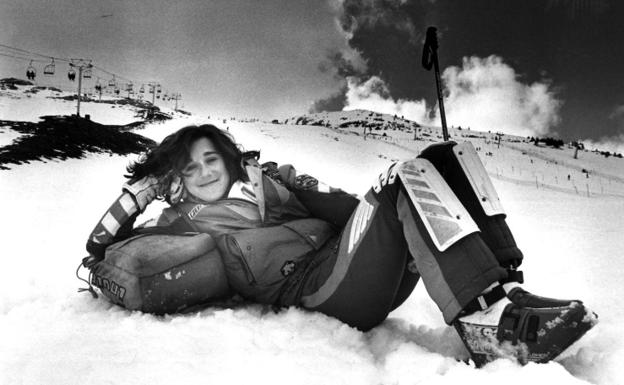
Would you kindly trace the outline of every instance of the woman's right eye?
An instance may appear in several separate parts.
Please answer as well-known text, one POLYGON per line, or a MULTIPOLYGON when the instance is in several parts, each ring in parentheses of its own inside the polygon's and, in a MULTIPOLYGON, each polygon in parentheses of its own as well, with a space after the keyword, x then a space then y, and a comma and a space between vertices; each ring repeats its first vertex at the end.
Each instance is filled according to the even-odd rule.
POLYGON ((182 169, 182 174, 186 176, 189 176, 193 174, 198 168, 199 167, 195 164, 191 164, 182 169))

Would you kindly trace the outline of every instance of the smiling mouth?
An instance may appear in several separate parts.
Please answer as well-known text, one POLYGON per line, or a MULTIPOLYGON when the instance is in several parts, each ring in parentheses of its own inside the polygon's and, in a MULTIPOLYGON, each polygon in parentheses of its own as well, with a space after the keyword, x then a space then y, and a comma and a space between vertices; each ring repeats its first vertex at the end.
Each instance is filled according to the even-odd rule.
POLYGON ((205 183, 199 185, 199 187, 205 187, 213 184, 217 182, 218 180, 219 179, 215 180, 205 183))

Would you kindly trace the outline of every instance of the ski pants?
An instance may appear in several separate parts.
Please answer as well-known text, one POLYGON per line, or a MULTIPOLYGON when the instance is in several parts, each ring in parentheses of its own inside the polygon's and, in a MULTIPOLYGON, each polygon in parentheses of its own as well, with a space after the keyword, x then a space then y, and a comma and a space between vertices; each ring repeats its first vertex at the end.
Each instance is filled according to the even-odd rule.
POLYGON ((428 293, 441 311, 445 321, 450 324, 459 316, 463 308, 493 283, 508 277, 506 268, 519 265, 523 256, 516 245, 502 215, 490 217, 486 216, 459 165, 452 155, 453 142, 446 142, 426 148, 419 156, 429 160, 436 168, 481 229, 462 238, 443 251, 439 251, 432 241, 400 178, 382 187, 380 191, 369 190, 354 211, 338 239, 320 262, 310 271, 303 288, 300 306, 332 316, 360 330, 368 330, 382 322, 391 312, 405 301, 421 277, 428 293))

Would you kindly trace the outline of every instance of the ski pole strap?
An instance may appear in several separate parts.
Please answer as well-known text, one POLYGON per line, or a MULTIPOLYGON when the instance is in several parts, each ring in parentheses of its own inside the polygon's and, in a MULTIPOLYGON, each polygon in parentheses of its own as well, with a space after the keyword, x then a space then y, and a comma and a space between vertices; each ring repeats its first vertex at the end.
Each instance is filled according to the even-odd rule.
POLYGON ((83 259, 83 260, 78 266, 78 267, 76 271, 76 277, 80 280, 84 282, 88 285, 88 288, 80 288, 79 287, 78 292, 82 292, 87 291, 94 297, 92 298, 98 298, 98 296, 90 281, 91 281, 91 277, 92 273, 90 269, 90 267, 94 265, 92 263, 89 267, 89 273, 88 280, 87 280, 83 278, 79 275, 80 268, 84 266, 87 267, 85 264, 85 260, 89 258, 90 257, 87 257, 83 259))
POLYGON ((474 313, 474 312, 484 310, 499 300, 505 297, 506 293, 504 289, 501 285, 498 285, 490 291, 477 297, 467 304, 462 311, 462 315, 466 315, 474 313))

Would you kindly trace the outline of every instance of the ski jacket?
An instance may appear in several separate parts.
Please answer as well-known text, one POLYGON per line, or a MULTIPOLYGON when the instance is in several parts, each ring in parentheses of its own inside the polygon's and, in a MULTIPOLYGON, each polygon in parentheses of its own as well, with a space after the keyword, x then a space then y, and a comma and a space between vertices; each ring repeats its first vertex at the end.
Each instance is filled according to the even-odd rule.
MULTIPOLYGON (((329 188, 324 192, 319 191, 318 181, 306 175, 297 176, 294 168, 289 165, 279 167, 274 163, 265 163, 262 168, 255 159, 245 161, 244 166, 255 196, 256 204, 244 199, 226 198, 210 204, 183 202, 164 210, 152 227, 146 226, 131 230, 138 213, 119 216, 124 223, 120 223, 115 227, 126 234, 113 234, 108 244, 127 237, 132 234, 144 232, 181 233, 190 231, 208 233, 214 238, 221 254, 230 286, 243 297, 261 303, 281 305, 292 305, 297 303, 299 296, 298 290, 308 270, 315 259, 326 257, 326 245, 331 238, 337 239, 337 235, 346 222, 358 202, 356 198, 337 189, 329 188)), ((109 245, 94 242, 102 227, 97 225, 87 245, 87 250, 92 253, 109 245)), ((128 206, 127 202, 118 206, 128 206)))
MULTIPOLYGON (((229 284, 240 295, 255 302, 281 305, 295 301, 290 291, 296 287, 293 281, 300 280, 306 268, 326 242, 338 233, 336 227, 324 220, 312 217, 311 213, 281 179, 276 177, 272 178, 255 162, 244 165, 258 205, 242 199, 223 199, 212 204, 182 203, 169 209, 187 216, 196 231, 208 233, 216 240, 225 268, 229 284)), ((169 217, 175 218, 174 213, 168 212, 169 217)), ((295 169, 287 169, 292 173, 295 169)))

